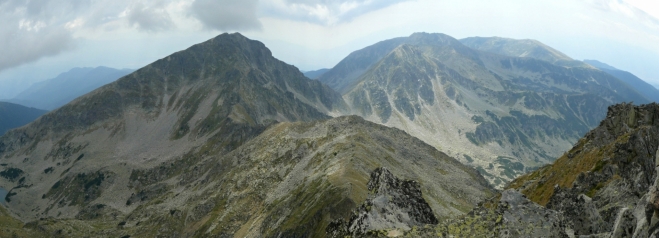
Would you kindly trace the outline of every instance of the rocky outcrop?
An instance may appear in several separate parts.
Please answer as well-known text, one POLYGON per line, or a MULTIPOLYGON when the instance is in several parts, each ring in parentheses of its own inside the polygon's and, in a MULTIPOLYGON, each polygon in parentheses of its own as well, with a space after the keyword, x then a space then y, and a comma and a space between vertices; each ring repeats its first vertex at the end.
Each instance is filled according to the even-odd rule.
POLYGON ((601 122, 600 126, 590 132, 562 157, 553 164, 521 177, 514 181, 510 187, 520 190, 534 201, 544 205, 548 208, 562 213, 565 217, 569 228, 573 229, 575 235, 596 235, 618 237, 647 237, 657 233, 656 228, 659 200, 657 173, 659 142, 659 104, 654 103, 645 105, 620 104, 609 107, 607 118, 601 122))
POLYGON ((517 179, 504 191, 498 196, 485 200, 465 216, 433 226, 416 227, 403 235, 410 237, 606 237, 659 237, 659 168, 659 103, 637 106, 630 104, 620 104, 609 107, 607 118, 601 122, 600 126, 590 132, 568 152, 554 163, 517 179))
POLYGON ((436 226, 417 227, 403 234, 406 237, 525 237, 570 237, 574 232, 569 227, 567 221, 562 213, 539 205, 529 200, 522 194, 513 190, 505 190, 499 196, 488 199, 466 215, 457 219, 445 221, 436 226))
POLYGON ((611 225, 605 223, 594 204, 591 198, 583 194, 577 194, 561 191, 559 186, 554 194, 546 208, 561 212, 566 217, 570 218, 568 222, 571 224, 567 225, 572 228, 576 235, 586 235, 602 233, 606 231, 610 231, 611 225))
POLYGON ((367 187, 370 192, 369 198, 360 206, 355 211, 348 221, 340 219, 333 222, 327 227, 327 232, 330 237, 344 237, 348 235, 357 237, 369 234, 374 235, 375 231, 392 230, 399 230, 408 231, 414 226, 421 226, 427 224, 437 224, 438 222, 432 210, 422 195, 419 183, 413 180, 401 180, 394 176, 390 171, 385 168, 378 168, 372 172, 367 187))

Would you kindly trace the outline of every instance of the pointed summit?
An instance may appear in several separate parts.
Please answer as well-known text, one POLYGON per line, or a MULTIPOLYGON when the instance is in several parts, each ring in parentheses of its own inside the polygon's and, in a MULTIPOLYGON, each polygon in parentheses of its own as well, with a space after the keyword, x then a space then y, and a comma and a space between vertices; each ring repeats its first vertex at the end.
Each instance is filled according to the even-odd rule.
MULTIPOLYGON (((165 162, 178 163, 194 163, 204 156, 226 154, 262 132, 269 126, 277 122, 308 121, 330 118, 329 114, 338 114, 347 107, 340 94, 317 81, 309 80, 296 68, 274 58, 269 50, 261 43, 236 33, 221 35, 168 56, 77 99, 66 105, 45 115, 29 125, 9 132, 0 138, 0 157, 8 167, 19 167, 26 175, 21 183, 35 185, 13 188, 10 209, 24 220, 32 220, 62 213, 64 217, 74 217, 76 210, 88 205, 107 192, 138 204, 129 198, 135 191, 122 185, 107 187, 101 182, 91 184, 83 189, 77 186, 90 180, 99 181, 112 176, 120 181, 127 180, 131 173, 124 166, 136 169, 148 169, 165 162), (34 200, 35 194, 45 199, 34 200)), ((173 176, 192 168, 185 166, 161 176, 173 176)), ((12 181, 0 181, 0 187, 9 188, 19 186, 12 181)), ((141 190, 150 182, 142 181, 141 190)))

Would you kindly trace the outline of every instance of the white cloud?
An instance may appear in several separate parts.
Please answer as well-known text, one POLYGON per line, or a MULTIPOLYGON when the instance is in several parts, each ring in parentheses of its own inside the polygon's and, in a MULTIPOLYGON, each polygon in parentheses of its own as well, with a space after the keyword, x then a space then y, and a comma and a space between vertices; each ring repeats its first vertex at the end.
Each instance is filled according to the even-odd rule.
POLYGON ((256 12, 258 0, 242 0, 238 1, 232 0, 195 0, 190 6, 191 15, 203 23, 206 28, 223 31, 236 30, 248 30, 259 29, 261 28, 261 24, 257 18, 256 12))
POLYGON ((397 3, 406 1, 408 0, 341 0, 337 1, 325 0, 272 0, 261 2, 261 14, 265 16, 300 21, 304 21, 329 26, 351 21, 355 18, 366 13, 384 8, 397 3))
POLYGON ((625 0, 625 2, 643 11, 652 16, 656 19, 659 19, 659 1, 653 0, 625 0))
MULTIPOLYGON (((124 0, 98 0, 94 1, 76 0, 0 0, 0 56, 0 71, 72 50, 76 48, 77 38, 114 39, 125 37, 133 38, 140 34, 169 31, 175 32, 178 24, 183 24, 187 30, 201 30, 201 24, 195 23, 196 19, 191 22, 189 14, 192 0, 156 0, 152 1, 142 0, 138 1, 124 0)), ((255 6, 250 15, 255 19, 255 6)), ((239 20, 232 23, 243 23, 239 20)), ((236 12, 241 14, 246 12, 236 12)))
POLYGON ((654 28, 659 31, 659 9, 655 9, 654 7, 659 8, 659 2, 651 2, 643 0, 633 0, 629 1, 615 0, 582 0, 600 11, 609 12, 623 16, 641 23, 648 27, 654 28), (650 11, 654 14, 649 14, 650 11), (638 7, 644 7, 642 9, 638 7))
POLYGON ((26 63, 37 60, 43 57, 56 55, 60 53, 74 48, 74 42, 72 37, 70 31, 61 27, 53 26, 47 26, 43 23, 39 22, 35 23, 27 21, 23 21, 18 27, 12 28, 5 28, 0 31, 0 56, 0 71, 26 63))
POLYGON ((166 9, 166 5, 164 1, 156 1, 148 3, 139 2, 133 3, 131 7, 126 11, 122 12, 119 16, 126 16, 129 24, 135 26, 140 30, 152 32, 162 31, 172 29, 175 25, 166 9))

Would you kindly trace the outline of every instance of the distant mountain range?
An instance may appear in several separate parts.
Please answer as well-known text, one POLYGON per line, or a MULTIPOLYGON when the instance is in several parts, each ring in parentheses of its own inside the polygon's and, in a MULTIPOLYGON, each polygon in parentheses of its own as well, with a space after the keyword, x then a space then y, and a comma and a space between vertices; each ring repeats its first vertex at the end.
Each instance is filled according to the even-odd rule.
POLYGON ((48 111, 33 108, 29 108, 21 105, 5 102, 0 102, 0 136, 4 134, 7 131, 11 129, 23 126, 34 120, 48 111))
POLYGON ((31 86, 8 101, 26 106, 48 110, 53 110, 71 101, 76 98, 92 91, 106 84, 113 82, 119 78, 131 73, 134 70, 126 69, 115 69, 101 66, 94 68, 75 68, 61 74, 54 78, 37 83, 31 86))
POLYGON ((623 71, 601 62, 594 60, 584 60, 584 62, 598 68, 603 71, 608 73, 617 78, 627 83, 644 96, 651 101, 655 102, 659 102, 659 89, 641 79, 634 75, 626 71, 623 71))
POLYGON ((315 70, 311 71, 307 71, 303 72, 305 76, 311 79, 316 79, 322 75, 323 74, 329 71, 331 69, 322 68, 324 69, 315 70))
POLYGON ((468 38, 460 41, 444 34, 416 33, 410 36, 383 41, 352 53, 318 79, 342 93, 352 112, 374 122, 402 129, 465 163, 476 167, 492 183, 500 186, 529 170, 552 161, 570 147, 573 143, 590 129, 598 125, 609 105, 620 102, 633 101, 639 103, 650 102, 646 98, 623 81, 582 62, 572 60, 563 54, 536 41, 495 38, 468 38))
POLYGON ((468 37, 470 38, 461 39, 460 42, 469 47, 479 50, 515 57, 525 57, 537 59, 549 62, 558 65, 572 67, 582 67, 586 66, 584 63, 573 59, 561 52, 535 40, 527 39, 521 40, 497 37, 468 37))

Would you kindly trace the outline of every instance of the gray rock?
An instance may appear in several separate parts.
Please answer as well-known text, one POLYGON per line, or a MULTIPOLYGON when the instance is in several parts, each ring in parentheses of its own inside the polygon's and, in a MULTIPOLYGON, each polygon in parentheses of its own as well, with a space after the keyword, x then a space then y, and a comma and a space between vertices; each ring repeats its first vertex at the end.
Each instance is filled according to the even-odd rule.
POLYGON ((340 219, 331 223, 328 227, 328 235, 332 237, 342 237, 347 235, 358 236, 362 236, 380 230, 409 230, 414 226, 421 226, 425 224, 437 224, 438 222, 427 202, 424 200, 418 182, 411 180, 401 180, 394 176, 390 171, 385 168, 378 168, 371 173, 371 177, 368 183, 368 189, 371 193, 369 197, 361 206, 357 208, 352 217, 347 221, 340 219))

